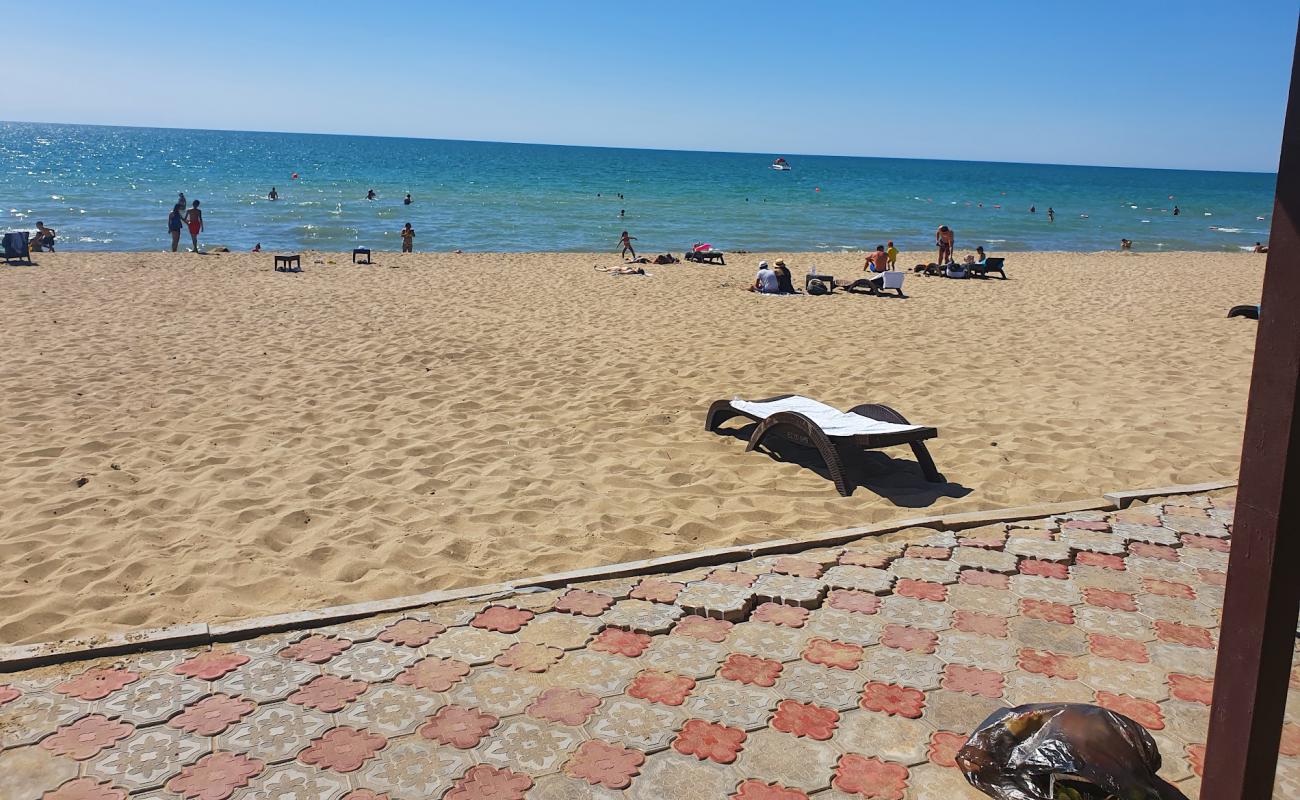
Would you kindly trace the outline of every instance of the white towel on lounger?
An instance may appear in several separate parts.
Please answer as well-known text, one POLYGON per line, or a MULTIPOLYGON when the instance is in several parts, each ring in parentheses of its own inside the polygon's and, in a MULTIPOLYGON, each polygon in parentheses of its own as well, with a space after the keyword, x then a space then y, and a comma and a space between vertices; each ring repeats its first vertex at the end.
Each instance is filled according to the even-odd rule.
POLYGON ((732 399, 731 404, 734 408, 762 419, 778 412, 791 411, 799 413, 809 418, 829 436, 846 436, 896 433, 918 430, 923 426, 894 424, 877 420, 853 413, 846 413, 818 401, 800 395, 763 403, 732 399))

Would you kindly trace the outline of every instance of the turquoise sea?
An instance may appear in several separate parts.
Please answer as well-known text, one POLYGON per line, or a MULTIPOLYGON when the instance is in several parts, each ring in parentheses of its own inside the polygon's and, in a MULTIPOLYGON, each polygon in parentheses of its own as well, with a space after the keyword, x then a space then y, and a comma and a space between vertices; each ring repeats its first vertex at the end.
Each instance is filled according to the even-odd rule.
POLYGON ((257 243, 270 250, 399 249, 399 229, 409 220, 417 231, 417 250, 530 251, 615 251, 620 231, 628 228, 644 252, 680 251, 700 240, 724 249, 812 251, 865 248, 893 239, 901 249, 929 248, 939 223, 955 229, 959 251, 981 244, 992 251, 1116 249, 1121 238, 1133 239, 1135 250, 1234 251, 1267 239, 1276 175, 1006 163, 645 150, 328 135, 0 123, 0 212, 3 230, 32 229, 37 218, 59 231, 59 245, 68 250, 163 250, 167 245, 166 217, 179 192, 202 202, 206 229, 200 243, 245 250, 257 243), (789 159, 789 172, 768 168, 777 155, 789 159), (281 199, 266 200, 273 185, 281 199))

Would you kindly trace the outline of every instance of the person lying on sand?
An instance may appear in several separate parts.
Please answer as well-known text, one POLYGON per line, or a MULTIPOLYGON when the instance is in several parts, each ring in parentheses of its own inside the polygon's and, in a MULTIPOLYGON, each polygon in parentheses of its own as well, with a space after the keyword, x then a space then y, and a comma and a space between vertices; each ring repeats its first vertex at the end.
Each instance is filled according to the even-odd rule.
POLYGON ((615 275, 647 275, 643 267, 609 267, 595 266, 594 270, 615 275))

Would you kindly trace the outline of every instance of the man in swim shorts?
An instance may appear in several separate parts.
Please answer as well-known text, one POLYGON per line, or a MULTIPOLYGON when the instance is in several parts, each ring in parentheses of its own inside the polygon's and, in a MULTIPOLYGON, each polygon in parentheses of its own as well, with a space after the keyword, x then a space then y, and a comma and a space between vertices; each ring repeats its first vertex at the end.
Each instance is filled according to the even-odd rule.
POLYGON ((938 263, 944 265, 952 263, 955 240, 955 234, 947 225, 941 225, 936 233, 936 242, 938 249, 938 263))

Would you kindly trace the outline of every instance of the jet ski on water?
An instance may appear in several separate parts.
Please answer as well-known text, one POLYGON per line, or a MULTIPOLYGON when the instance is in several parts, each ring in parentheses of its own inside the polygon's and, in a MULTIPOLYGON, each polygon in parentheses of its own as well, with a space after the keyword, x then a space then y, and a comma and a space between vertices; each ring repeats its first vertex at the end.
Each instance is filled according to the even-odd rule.
POLYGON ((787 160, 782 157, 777 157, 770 166, 771 169, 781 171, 788 171, 792 169, 787 160))

